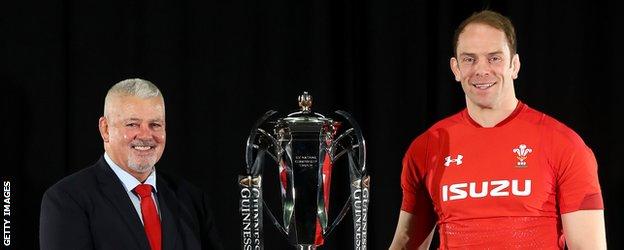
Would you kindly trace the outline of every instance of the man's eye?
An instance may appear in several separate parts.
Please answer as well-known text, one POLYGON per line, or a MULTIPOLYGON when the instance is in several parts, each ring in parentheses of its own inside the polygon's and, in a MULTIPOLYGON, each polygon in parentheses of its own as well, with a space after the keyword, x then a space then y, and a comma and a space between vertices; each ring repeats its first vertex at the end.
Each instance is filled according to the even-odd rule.
POLYGON ((466 57, 462 59, 462 62, 467 63, 472 63, 474 62, 474 58, 466 57))
POLYGON ((502 59, 499 57, 491 57, 489 60, 491 63, 500 62, 502 59))
POLYGON ((162 125, 157 123, 153 123, 150 125, 154 128, 158 128, 162 127, 162 125))
POLYGON ((138 127, 139 125, 135 123, 130 123, 125 125, 127 126, 125 127, 138 127))

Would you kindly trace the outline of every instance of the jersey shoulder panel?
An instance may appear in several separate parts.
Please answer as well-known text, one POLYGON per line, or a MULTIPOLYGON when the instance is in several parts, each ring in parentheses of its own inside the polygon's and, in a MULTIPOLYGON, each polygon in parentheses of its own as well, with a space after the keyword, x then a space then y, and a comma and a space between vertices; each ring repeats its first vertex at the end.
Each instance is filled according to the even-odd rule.
POLYGON ((553 143, 558 144, 566 144, 570 146, 579 147, 586 147, 584 142, 580 136, 572 129, 563 123, 552 117, 540 111, 534 109, 527 106, 526 112, 524 114, 521 119, 530 124, 536 125, 541 127, 544 131, 552 136, 553 143))
POLYGON ((524 119, 529 122, 537 124, 544 133, 541 133, 546 140, 545 147, 549 164, 553 165, 556 175, 556 183, 558 192, 557 199, 558 206, 561 213, 566 213, 583 209, 602 209, 603 205, 599 181, 597 174, 597 163, 594 155, 592 151, 575 131, 556 119, 533 109, 529 109, 524 119))
POLYGON ((464 111, 462 111, 441 120, 437 122, 421 134, 414 139, 407 150, 403 160, 404 166, 407 164, 418 168, 417 172, 419 172, 419 177, 423 176, 426 169, 426 159, 430 150, 436 148, 441 135, 440 131, 444 130, 464 122, 461 113, 464 111))

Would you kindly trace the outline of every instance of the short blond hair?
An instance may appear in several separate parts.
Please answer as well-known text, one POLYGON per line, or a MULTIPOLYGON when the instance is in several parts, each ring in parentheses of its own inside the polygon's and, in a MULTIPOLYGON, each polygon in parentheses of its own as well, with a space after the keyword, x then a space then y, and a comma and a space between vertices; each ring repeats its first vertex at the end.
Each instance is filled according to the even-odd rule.
POLYGON ((133 78, 120 81, 114 85, 109 89, 105 98, 104 113, 105 117, 108 114, 110 107, 111 102, 113 97, 128 96, 133 96, 145 99, 156 97, 161 97, 159 98, 164 99, 161 92, 156 85, 149 81, 143 79, 137 78, 133 78))

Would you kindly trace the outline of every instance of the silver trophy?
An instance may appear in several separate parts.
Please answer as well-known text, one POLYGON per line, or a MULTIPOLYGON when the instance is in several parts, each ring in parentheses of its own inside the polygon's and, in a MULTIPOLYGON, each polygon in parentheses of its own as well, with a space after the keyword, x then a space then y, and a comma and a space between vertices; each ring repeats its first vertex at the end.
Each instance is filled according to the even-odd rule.
POLYGON ((300 111, 292 113, 288 116, 266 123, 277 111, 268 111, 256 122, 247 140, 245 174, 239 177, 241 225, 241 249, 263 249, 263 210, 277 228, 296 249, 314 249, 323 244, 324 240, 351 209, 353 218, 354 249, 367 249, 367 216, 369 200, 369 189, 370 179, 366 172, 366 158, 365 141, 358 125, 349 113, 342 111, 335 111, 350 124, 350 128, 340 133, 342 126, 340 122, 311 111, 312 97, 305 91, 299 98, 300 111), (348 157, 348 169, 350 193, 342 208, 330 224, 329 205, 331 176, 334 163, 343 156, 348 157), (275 168, 277 176, 266 176, 276 179, 279 187, 281 208, 279 219, 275 215, 263 197, 263 175, 265 166, 275 168))

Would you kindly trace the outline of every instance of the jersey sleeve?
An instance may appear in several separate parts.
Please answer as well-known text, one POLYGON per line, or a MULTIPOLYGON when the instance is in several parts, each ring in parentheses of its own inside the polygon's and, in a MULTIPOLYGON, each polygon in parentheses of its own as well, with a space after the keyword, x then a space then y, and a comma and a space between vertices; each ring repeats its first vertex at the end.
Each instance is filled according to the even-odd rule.
POLYGON ((415 142, 410 146, 403 159, 402 164, 401 185, 403 192, 403 199, 401 209, 404 211, 414 214, 416 211, 417 207, 427 203, 431 204, 430 199, 426 199, 426 189, 423 184, 421 171, 420 171, 417 157, 421 154, 425 154, 426 150, 425 145, 417 145, 425 143, 419 143, 419 138, 417 138, 415 142))
POLYGON ((428 135, 424 134, 416 138, 407 151, 402 162, 403 167, 401 177, 401 185, 403 192, 402 208, 400 209, 413 215, 414 220, 410 227, 411 237, 417 242, 421 242, 428 236, 435 225, 436 216, 433 207, 433 203, 429 195, 423 179, 427 152, 427 145, 428 135))
POLYGON ((604 209, 600 186, 599 184, 596 159, 592 151, 577 134, 570 130, 566 133, 558 133, 559 136, 555 136, 553 145, 555 149, 554 151, 558 158, 554 161, 558 165, 557 174, 557 200, 561 214, 582 210, 604 209))

